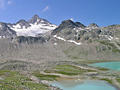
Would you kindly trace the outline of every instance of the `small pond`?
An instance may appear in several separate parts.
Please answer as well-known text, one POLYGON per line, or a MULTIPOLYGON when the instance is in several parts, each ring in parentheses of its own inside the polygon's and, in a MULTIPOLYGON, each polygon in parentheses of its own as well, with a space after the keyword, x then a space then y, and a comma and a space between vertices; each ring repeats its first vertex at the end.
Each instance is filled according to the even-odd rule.
POLYGON ((81 82, 75 81, 77 82, 73 81, 69 81, 67 82, 68 81, 64 82, 66 81, 57 82, 53 82, 52 85, 55 86, 56 86, 64 90, 118 90, 116 88, 107 83, 103 81, 93 80, 87 80, 83 82, 81 82))
POLYGON ((114 70, 119 70, 120 72, 120 62, 101 62, 103 63, 98 63, 90 64, 90 66, 100 67, 109 69, 114 70))

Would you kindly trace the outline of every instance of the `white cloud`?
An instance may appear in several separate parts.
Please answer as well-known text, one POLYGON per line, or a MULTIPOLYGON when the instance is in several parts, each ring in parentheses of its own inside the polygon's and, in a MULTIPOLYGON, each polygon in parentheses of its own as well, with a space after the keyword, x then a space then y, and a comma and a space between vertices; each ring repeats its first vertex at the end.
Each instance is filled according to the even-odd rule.
POLYGON ((41 11, 45 12, 49 10, 49 6, 47 6, 41 11))
POLYGON ((8 5, 11 5, 13 3, 11 2, 13 1, 9 0, 7 2, 8 5))
POLYGON ((3 9, 7 7, 7 5, 11 5, 12 4, 12 0, 0 0, 0 9, 3 9))

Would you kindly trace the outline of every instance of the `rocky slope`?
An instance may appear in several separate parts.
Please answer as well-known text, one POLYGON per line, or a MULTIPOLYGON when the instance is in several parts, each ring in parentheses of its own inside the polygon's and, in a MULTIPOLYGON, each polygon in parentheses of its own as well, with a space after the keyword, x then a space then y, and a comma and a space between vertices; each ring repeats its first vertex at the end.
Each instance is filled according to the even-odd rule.
POLYGON ((55 29, 52 34, 55 39, 56 39, 54 43, 57 45, 59 45, 58 40, 61 41, 66 42, 64 43, 69 43, 71 45, 67 45, 65 44, 66 46, 63 45, 63 47, 66 47, 63 50, 65 54, 69 57, 73 59, 78 59, 78 60, 82 59, 89 60, 112 60, 116 59, 116 60, 120 58, 119 56, 120 50, 120 27, 119 25, 115 25, 104 27, 100 27, 96 24, 95 23, 91 24, 88 26, 86 26, 80 23, 82 25, 76 25, 76 22, 74 22, 70 20, 65 20, 67 21, 63 21, 58 28, 55 29))
POLYGON ((4 23, 0 22, 0 37, 2 38, 6 38, 15 37, 16 36, 16 32, 8 27, 6 23, 4 23))
POLYGON ((117 36, 114 35, 114 31, 110 30, 106 27, 107 28, 101 27, 100 27, 96 24, 95 23, 91 24, 88 26, 84 26, 83 24, 79 23, 79 25, 77 24, 78 22, 77 23, 70 20, 65 20, 67 21, 63 21, 61 25, 60 23, 60 26, 54 30, 52 34, 55 35, 56 35, 67 40, 74 40, 78 42, 81 41, 86 42, 84 41, 95 40, 108 40, 110 41, 114 39, 117 39, 117 36))
POLYGON ((97 24, 93 23, 88 26, 86 26, 79 22, 74 22, 70 20, 66 20, 61 23, 58 27, 48 22, 47 20, 39 18, 36 14, 30 21, 21 20, 15 24, 4 24, 6 23, 1 24, 0 29, 0 35, 3 37, 13 37, 11 38, 6 38, 0 39, 0 59, 9 61, 14 60, 28 62, 33 63, 31 64, 28 63, 24 65, 30 67, 26 69, 34 69, 34 67, 40 69, 44 68, 50 65, 53 65, 53 63, 64 61, 89 60, 119 60, 120 56, 119 57, 120 51, 120 25, 113 25, 105 27, 99 27, 97 24), (37 66, 31 67, 33 66, 34 65, 39 65, 37 66))

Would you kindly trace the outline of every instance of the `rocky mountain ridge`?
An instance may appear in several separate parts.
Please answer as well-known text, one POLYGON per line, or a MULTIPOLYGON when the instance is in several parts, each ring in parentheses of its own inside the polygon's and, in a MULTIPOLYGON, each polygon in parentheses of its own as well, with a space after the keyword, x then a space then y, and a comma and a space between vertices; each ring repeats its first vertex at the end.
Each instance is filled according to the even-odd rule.
MULTIPOLYGON (((39 17, 38 15, 34 15, 31 19, 27 21, 23 19, 19 20, 18 22, 14 24, 2 23, 2 25, 5 24, 6 25, 5 28, 1 28, 0 30, 3 31, 7 31, 4 29, 8 27, 10 30, 11 32, 11 30, 15 32, 16 32, 16 36, 31 36, 35 37, 40 34, 43 34, 48 33, 55 29, 57 26, 53 24, 52 24, 48 21, 39 17)), ((11 36, 9 37, 12 37, 12 33, 11 36)))
MULTIPOLYGON (((93 23, 88 26, 86 26, 81 23, 78 24, 78 21, 77 23, 70 20, 65 20, 67 21, 63 21, 60 25, 61 26, 58 26, 54 31, 53 29, 52 35, 56 35, 67 40, 74 40, 78 42, 80 41, 95 40, 110 40, 110 41, 114 39, 115 40, 116 38, 116 41, 119 37, 116 36, 114 32, 118 32, 119 34, 119 30, 115 31, 115 29, 119 28, 117 27, 118 28, 114 28, 114 30, 109 30, 109 27, 111 26, 105 27, 99 27, 97 24, 93 23)), ((115 27, 117 26, 112 26, 115 27)))
POLYGON ((4 37, 3 39, 0 39, 0 59, 5 60, 20 60, 31 61, 36 63, 41 62, 45 63, 53 61, 57 61, 76 60, 109 60, 117 60, 120 58, 119 53, 120 55, 120 25, 115 25, 104 27, 100 27, 96 24, 94 23, 88 26, 86 26, 79 22, 75 22, 70 20, 66 20, 62 22, 59 26, 53 27, 54 25, 43 19, 38 19, 38 16, 34 16, 31 21, 20 20, 20 21, 15 24, 5 24, 7 23, 2 24, 2 29, 0 26, 0 35, 4 37), (45 31, 45 33, 40 33, 41 31, 45 31), (38 25, 40 29, 36 28, 38 25), (11 28, 17 29, 15 31, 11 28), (3 28, 4 24, 6 26, 3 28), (44 28, 48 28, 47 30, 44 28), (21 27, 16 27, 18 26, 20 26, 21 27), (32 28, 35 27, 34 29, 32 28))
POLYGON ((0 36, 3 37, 8 37, 21 36, 25 36, 38 37, 42 35, 48 35, 46 36, 56 35, 56 34, 63 37, 64 38, 68 40, 78 40, 82 39, 83 35, 85 40, 86 39, 93 37, 91 38, 102 38, 100 37, 108 38, 110 40, 111 36, 112 38, 114 34, 113 32, 115 32, 110 29, 119 29, 119 25, 113 25, 106 27, 99 27, 97 24, 93 23, 88 26, 86 26, 83 24, 79 22, 75 22, 71 20, 66 20, 61 23, 58 27, 56 25, 52 24, 48 21, 39 17, 38 15, 34 15, 31 19, 27 21, 23 19, 21 19, 21 20, 14 24, 0 23, 1 25, 0 32, 1 30, 0 36), (7 36, 5 35, 8 34, 7 36), (3 32, 4 30, 4 34, 3 32), (2 28, 3 27, 5 28, 2 28))
MULTIPOLYGON (((8 37, 6 38, 13 37, 17 37, 17 41, 19 41, 18 39, 22 40, 20 36, 24 36, 25 38, 32 39, 36 37, 44 38, 45 41, 44 42, 48 41, 52 37, 56 38, 57 39, 70 42, 75 43, 79 45, 82 45, 79 43, 90 42, 96 40, 102 40, 115 41, 119 42, 119 37, 120 39, 119 33, 120 25, 113 25, 105 27, 100 27, 95 23, 89 24, 91 25, 86 26, 83 24, 79 22, 75 22, 71 20, 68 20, 62 21, 62 23, 58 26, 55 25, 50 23, 50 22, 45 19, 40 18, 38 15, 34 15, 31 19, 27 21, 23 19, 14 24, 2 23, 0 23, 1 25, 0 31, 0 36, 3 38, 8 37), (32 38, 29 38, 30 37, 32 38)), ((25 39, 22 41, 27 40, 27 41, 29 40, 25 39)), ((37 40, 39 38, 36 38, 36 39, 37 40)), ((16 41, 15 39, 14 41, 16 41)), ((30 39, 29 41, 31 41, 30 39)))

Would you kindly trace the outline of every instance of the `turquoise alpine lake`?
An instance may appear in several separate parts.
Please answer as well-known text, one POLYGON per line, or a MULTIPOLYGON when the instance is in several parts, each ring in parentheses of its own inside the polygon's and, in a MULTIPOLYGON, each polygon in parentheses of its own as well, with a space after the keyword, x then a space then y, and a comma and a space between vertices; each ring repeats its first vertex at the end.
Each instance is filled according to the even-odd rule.
POLYGON ((107 83, 103 81, 93 80, 87 80, 83 82, 76 82, 72 81, 64 82, 53 82, 52 85, 53 86, 59 87, 60 89, 65 90, 118 90, 116 88, 107 83))
POLYGON ((99 67, 105 68, 113 70, 119 70, 120 72, 120 62, 101 62, 103 63, 98 63, 90 64, 90 66, 99 67))

